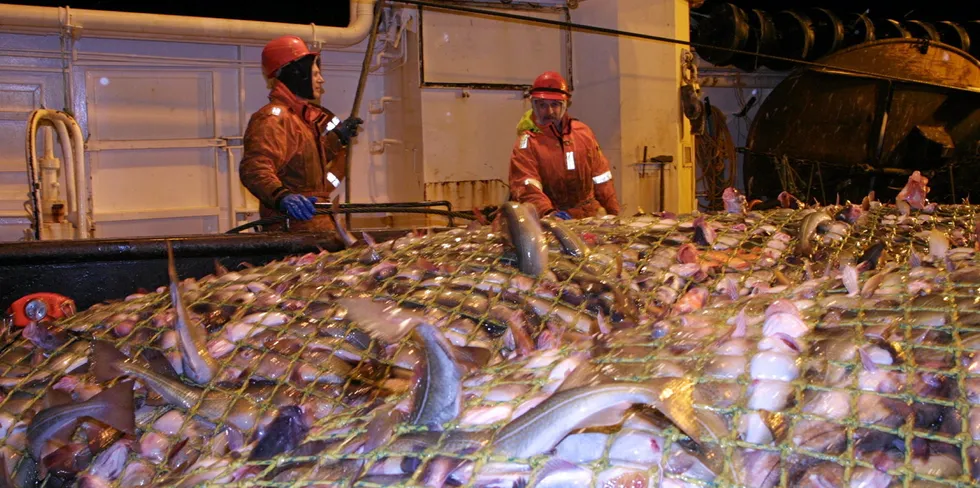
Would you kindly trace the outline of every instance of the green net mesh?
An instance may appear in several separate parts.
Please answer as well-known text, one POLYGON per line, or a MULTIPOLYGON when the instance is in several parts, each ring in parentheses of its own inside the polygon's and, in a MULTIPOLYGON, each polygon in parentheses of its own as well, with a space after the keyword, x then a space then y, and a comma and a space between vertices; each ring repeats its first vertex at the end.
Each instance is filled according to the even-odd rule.
MULTIPOLYGON (((204 385, 188 380, 181 357, 173 305, 166 288, 94 307, 48 327, 68 334, 44 342, 34 329, 12 336, 0 355, 2 458, 13 484, 108 486, 413 486, 429 484, 458 486, 975 486, 980 462, 980 268, 977 264, 976 207, 961 205, 903 217, 892 207, 874 207, 853 224, 834 218, 817 226, 809 256, 795 252, 810 209, 708 215, 611 217, 567 222, 590 247, 587 257, 569 256, 549 233, 549 270, 537 278, 521 274, 506 234, 492 227, 418 235, 332 254, 306 255, 179 284, 192 321, 207 329, 207 351, 217 364, 217 375, 204 385), (568 377, 588 366, 609 380, 651 385, 670 377, 686 383, 695 418, 720 421, 693 439, 651 405, 633 405, 614 422, 573 425, 553 448, 526 458, 503 456, 492 447, 495 434, 557 392, 568 377), (372 297, 421 315, 443 332, 463 370, 461 413, 437 428, 409 423, 422 345, 410 336, 393 343, 371 338, 336 301, 343 297, 372 297), (53 406, 80 404, 121 381, 134 380, 136 434, 124 435, 93 415, 71 425, 65 435, 42 445, 41 460, 30 454, 28 429, 37 413, 53 406), (132 374, 100 382, 93 348, 101 340, 172 384, 192 388, 179 403, 132 374), (271 457, 255 454, 265 436, 283 438, 271 457)), ((854 209, 828 206, 831 218, 854 209)))

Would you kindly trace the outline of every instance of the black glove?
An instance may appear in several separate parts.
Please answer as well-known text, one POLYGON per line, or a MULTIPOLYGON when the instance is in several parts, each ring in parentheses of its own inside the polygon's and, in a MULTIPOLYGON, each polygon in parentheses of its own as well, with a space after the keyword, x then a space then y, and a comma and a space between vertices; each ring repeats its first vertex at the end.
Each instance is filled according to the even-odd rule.
POLYGON ((362 119, 355 116, 351 116, 345 120, 332 131, 337 134, 342 144, 348 145, 351 139, 357 135, 359 127, 358 126, 363 123, 362 119))

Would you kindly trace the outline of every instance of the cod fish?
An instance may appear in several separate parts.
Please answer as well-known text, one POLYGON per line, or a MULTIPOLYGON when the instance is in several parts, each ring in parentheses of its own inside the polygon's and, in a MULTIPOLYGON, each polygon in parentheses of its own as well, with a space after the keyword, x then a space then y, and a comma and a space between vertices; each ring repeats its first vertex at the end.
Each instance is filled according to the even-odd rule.
POLYGON ((198 404, 196 414, 211 421, 217 421, 224 418, 226 422, 243 432, 249 431, 255 424, 259 414, 258 406, 244 396, 213 389, 206 390, 186 385, 166 374, 155 371, 148 366, 134 361, 127 361, 127 357, 107 342, 96 341, 93 350, 93 371, 98 381, 106 381, 123 374, 137 378, 157 393, 170 404, 188 411, 198 404))
POLYGON ((548 267, 548 253, 547 242, 544 237, 542 228, 535 216, 523 205, 516 202, 508 202, 502 207, 512 241, 517 250, 518 258, 518 266, 521 272, 533 276, 540 276, 548 267))
MULTIPOLYGON (((576 387, 557 392, 501 429, 491 444, 493 453, 510 457, 525 458, 544 453, 552 449, 572 431, 585 427, 616 425, 621 422, 626 411, 635 405, 646 405, 656 408, 695 441, 701 439, 701 430, 695 418, 690 396, 691 383, 682 379, 673 378, 659 380, 650 384, 622 382, 576 387)), ((711 428, 712 434, 718 429, 711 428)))
POLYGON ((191 322, 189 313, 182 301, 180 294, 172 247, 169 240, 167 244, 168 258, 168 270, 170 281, 170 294, 176 314, 176 320, 175 327, 178 339, 178 344, 184 373, 192 380, 200 384, 206 384, 216 375, 218 368, 217 364, 207 351, 207 332, 201 323, 191 322))
POLYGON ((462 372, 451 346, 440 331, 410 311, 396 307, 390 307, 367 298, 345 298, 337 301, 348 310, 348 318, 373 336, 394 344, 410 333, 422 346, 424 358, 417 367, 417 379, 413 394, 413 406, 409 418, 412 424, 426 426, 432 429, 439 429, 442 424, 456 418, 460 413, 462 390, 462 372))
POLYGON ((77 421, 86 417, 99 421, 128 434, 134 434, 136 429, 135 424, 132 381, 123 381, 101 392, 85 402, 55 406, 41 411, 33 418, 27 429, 27 436, 29 443, 29 452, 36 460, 40 460, 46 443, 57 438, 70 436, 77 421))

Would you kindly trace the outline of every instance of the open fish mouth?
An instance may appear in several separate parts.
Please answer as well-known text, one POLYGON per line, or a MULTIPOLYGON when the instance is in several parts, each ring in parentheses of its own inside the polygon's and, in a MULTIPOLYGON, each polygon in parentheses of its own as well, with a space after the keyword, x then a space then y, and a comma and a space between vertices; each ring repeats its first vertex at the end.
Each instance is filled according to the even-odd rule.
POLYGON ((651 214, 545 222, 518 205, 487 226, 354 244, 341 252, 291 256, 261 267, 221 271, 198 279, 176 276, 155 291, 92 307, 62 321, 39 324, 0 350, 0 474, 11 487, 43 482, 92 486, 216 486, 226 484, 366 486, 399 484, 433 486, 769 486, 968 486, 978 479, 980 444, 980 266, 974 206, 954 205, 919 209, 880 204, 752 211, 735 204, 727 213, 691 215, 651 214))

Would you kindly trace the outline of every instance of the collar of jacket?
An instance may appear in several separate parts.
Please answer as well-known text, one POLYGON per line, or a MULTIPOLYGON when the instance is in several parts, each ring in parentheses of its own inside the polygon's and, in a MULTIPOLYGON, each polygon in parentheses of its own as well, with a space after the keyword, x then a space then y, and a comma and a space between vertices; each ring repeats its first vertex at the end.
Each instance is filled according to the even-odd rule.
POLYGON ((323 133, 326 126, 333 116, 329 111, 322 107, 309 101, 305 100, 299 98, 286 87, 283 83, 278 80, 274 80, 273 86, 270 92, 269 97, 270 101, 284 105, 292 112, 300 116, 307 124, 316 129, 318 133, 323 133))
POLYGON ((559 138, 563 135, 569 135, 571 132, 571 122, 576 119, 571 117, 566 113, 563 118, 563 130, 564 134, 560 134, 554 129, 552 125, 548 125, 547 127, 538 125, 534 118, 532 110, 528 110, 520 120, 517 126, 518 134, 528 131, 536 133, 543 133, 547 128, 549 134, 559 138))

